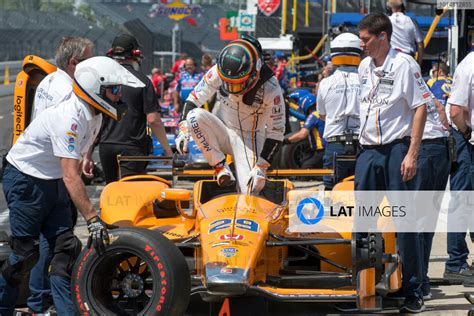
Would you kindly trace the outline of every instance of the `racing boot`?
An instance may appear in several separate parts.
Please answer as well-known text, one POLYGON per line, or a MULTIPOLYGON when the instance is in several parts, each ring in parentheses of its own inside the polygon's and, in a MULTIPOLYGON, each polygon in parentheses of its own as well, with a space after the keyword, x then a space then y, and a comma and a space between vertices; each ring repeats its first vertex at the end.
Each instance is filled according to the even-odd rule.
POLYGON ((218 185, 222 187, 223 186, 228 186, 234 183, 235 183, 235 178, 230 169, 230 168, 225 161, 225 160, 221 162, 214 166, 215 174, 217 181, 218 185))

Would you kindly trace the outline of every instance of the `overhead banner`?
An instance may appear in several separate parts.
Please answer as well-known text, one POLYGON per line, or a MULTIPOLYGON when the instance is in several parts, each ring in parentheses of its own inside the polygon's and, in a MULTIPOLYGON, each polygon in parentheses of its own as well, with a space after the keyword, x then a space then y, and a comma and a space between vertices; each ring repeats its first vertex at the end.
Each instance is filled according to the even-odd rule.
POLYGON ((260 11, 266 16, 270 16, 276 12, 280 6, 281 2, 281 0, 258 0, 257 5, 260 11))
POLYGON ((171 19, 178 21, 184 18, 191 16, 196 16, 202 13, 202 8, 198 5, 194 5, 186 4, 180 1, 176 0, 166 4, 160 3, 162 4, 153 4, 149 11, 149 16, 151 17, 162 16, 166 16, 171 19))

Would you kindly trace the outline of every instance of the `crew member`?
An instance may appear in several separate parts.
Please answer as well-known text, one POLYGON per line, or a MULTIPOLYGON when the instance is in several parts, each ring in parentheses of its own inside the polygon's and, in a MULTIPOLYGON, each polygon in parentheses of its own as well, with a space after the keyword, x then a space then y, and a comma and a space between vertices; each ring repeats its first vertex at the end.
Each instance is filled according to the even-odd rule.
POLYGON ((333 65, 337 66, 335 72, 330 76, 323 79, 319 84, 317 99, 317 108, 321 118, 325 123, 324 133, 323 137, 328 142, 323 159, 323 168, 335 169, 335 176, 323 176, 325 188, 330 191, 336 183, 345 178, 354 174, 355 168, 355 161, 347 162, 338 162, 336 168, 333 164, 335 157, 339 155, 355 155, 358 144, 358 136, 360 127, 359 108, 360 85, 357 68, 361 60, 360 38, 352 33, 343 33, 335 38, 331 43, 331 61, 333 65))
MULTIPOLYGON (((84 60, 92 57, 93 43, 88 39, 77 37, 64 37, 60 41, 56 51, 56 60, 57 70, 44 78, 37 87, 34 100, 32 120, 46 109, 50 107, 58 104, 69 98, 73 90, 73 84, 74 74, 77 64, 84 60)), ((26 303, 31 313, 44 313, 52 303, 51 291, 48 277, 49 263, 52 256, 47 241, 41 233, 40 238, 40 256, 38 261, 31 271, 29 284, 30 290, 30 295, 26 303)), ((83 173, 88 177, 93 177, 93 163, 90 153, 84 157, 82 163, 83 173)), ((72 203, 71 208, 74 226, 77 220, 77 210, 72 203)))
MULTIPOLYGON (((457 128, 455 135, 457 135, 457 141, 461 144, 459 148, 464 145, 465 149, 462 157, 464 164, 460 166, 458 172, 460 172, 458 180, 462 180, 470 176, 470 188, 468 188, 468 184, 464 184, 465 190, 472 190, 474 187, 474 138, 472 134, 472 127, 474 124, 474 52, 470 52, 458 65, 454 74, 453 84, 451 89, 451 93, 447 102, 450 107, 450 112, 452 121, 457 128), (466 153, 470 153, 470 160, 466 159, 466 153), (471 167, 466 167, 468 163, 471 167)), ((465 240, 463 232, 462 234, 452 235, 447 237, 451 239, 452 246, 449 260, 446 265, 446 269, 444 274, 445 278, 450 279, 464 280, 464 285, 468 280, 470 286, 474 286, 474 268, 466 262, 469 252, 465 240)), ((474 240, 473 234, 471 230, 471 240, 474 240)), ((472 215, 466 219, 472 221, 472 215)), ((448 247, 451 241, 448 238, 448 247)))
POLYGON ((210 69, 185 102, 182 116, 187 120, 180 122, 180 131, 176 141, 177 150, 187 150, 187 143, 191 135, 206 159, 215 170, 218 184, 222 186, 230 184, 235 178, 225 160, 226 153, 232 155, 235 166, 240 192, 247 192, 247 186, 251 193, 258 194, 264 187, 266 179, 266 171, 282 142, 285 125, 285 109, 282 91, 272 71, 262 60, 262 50, 260 44, 255 38, 245 35, 242 39, 231 42, 221 51, 217 65, 210 69), (216 116, 200 108, 219 88, 222 95, 220 108, 216 116))
POLYGON ((326 148, 326 141, 323 137, 324 126, 324 122, 316 110, 316 97, 311 94, 307 94, 299 99, 298 102, 300 108, 307 118, 306 119, 303 127, 297 132, 284 138, 284 144, 296 143, 304 139, 309 137, 310 141, 310 145, 303 153, 301 168, 305 169, 318 168, 322 168, 322 162, 325 146, 326 148))
POLYGON ((419 28, 415 21, 404 14, 405 10, 405 7, 402 0, 389 0, 387 3, 387 8, 390 14, 389 18, 392 24, 393 31, 390 44, 395 49, 415 57, 415 53, 418 53, 417 58, 418 63, 421 65, 424 52, 424 45, 422 36, 419 28))
POLYGON ((49 273, 54 304, 59 315, 76 315, 70 288, 72 267, 81 250, 81 244, 72 231, 72 219, 68 194, 85 219, 90 234, 88 246, 94 245, 97 252, 102 253, 109 242, 106 224, 102 222, 87 195, 80 173, 80 160, 89 150, 100 128, 103 113, 115 119, 121 119, 122 111, 119 102, 121 85, 143 86, 140 81, 117 63, 106 57, 92 57, 76 66, 73 88, 74 92, 67 100, 42 112, 28 127, 9 151, 3 179, 3 188, 9 211, 12 236, 12 253, 1 268, 0 283, 0 315, 11 315, 16 302, 19 284, 37 262, 39 255, 39 238, 42 233, 53 252, 49 273))
MULTIPOLYGON (((149 78, 138 70, 143 56, 139 48, 139 44, 135 37, 127 34, 118 35, 113 41, 112 47, 107 54, 118 62, 146 85, 138 89, 133 87, 123 87, 122 92, 122 100, 128 107, 127 113, 123 119, 118 122, 105 117, 100 137, 99 154, 105 176, 106 183, 119 180, 119 168, 117 160, 117 155, 128 156, 148 156, 152 147, 151 140, 147 133, 147 124, 165 150, 165 156, 172 156, 172 152, 167 139, 166 132, 160 114, 160 108, 154 88, 149 78)), ((146 173, 147 162, 137 161, 125 161, 120 164, 121 176, 146 173)))
MULTIPOLYGON (((361 40, 361 47, 367 56, 361 63, 358 70, 361 87, 360 115, 361 123, 359 139, 362 148, 356 163, 355 178, 355 187, 357 191, 393 190, 398 191, 413 190, 419 149, 426 119, 426 102, 431 98, 431 94, 426 92, 415 81, 421 76, 420 69, 411 56, 401 53, 390 47, 390 41, 392 33, 392 25, 389 18, 382 14, 368 14, 359 25, 359 36, 361 40)), ((402 261, 403 283, 405 298, 401 311, 415 313, 424 311, 424 304, 421 291, 422 281, 422 248, 419 233, 406 233, 398 232, 397 241, 402 261)))

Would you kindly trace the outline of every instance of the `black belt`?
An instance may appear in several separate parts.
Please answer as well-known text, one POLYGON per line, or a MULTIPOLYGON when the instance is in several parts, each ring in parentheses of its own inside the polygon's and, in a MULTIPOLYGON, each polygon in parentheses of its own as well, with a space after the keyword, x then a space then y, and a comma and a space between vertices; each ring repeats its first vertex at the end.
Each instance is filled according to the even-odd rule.
POLYGON ((440 137, 438 138, 430 139, 426 139, 422 140, 422 144, 435 144, 446 145, 447 143, 447 137, 440 137))
POLYGON ((330 137, 329 137, 325 140, 329 143, 338 142, 344 142, 347 140, 358 140, 358 135, 356 134, 353 134, 349 135, 342 135, 330 137))
POLYGON ((401 143, 409 143, 411 139, 411 137, 407 136, 401 139, 397 139, 391 142, 386 144, 374 145, 360 145, 365 149, 374 149, 389 145, 393 145, 401 143))

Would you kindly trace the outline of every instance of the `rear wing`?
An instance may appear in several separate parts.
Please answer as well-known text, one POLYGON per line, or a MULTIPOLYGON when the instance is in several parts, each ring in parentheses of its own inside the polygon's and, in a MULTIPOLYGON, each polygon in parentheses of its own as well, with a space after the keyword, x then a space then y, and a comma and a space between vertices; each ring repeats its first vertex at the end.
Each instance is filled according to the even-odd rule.
POLYGON ((29 55, 24 58, 22 65, 22 69, 17 75, 14 89, 13 110, 13 123, 12 146, 30 123, 33 110, 33 104, 35 92, 38 85, 44 77, 53 72, 58 68, 38 56, 29 55))

